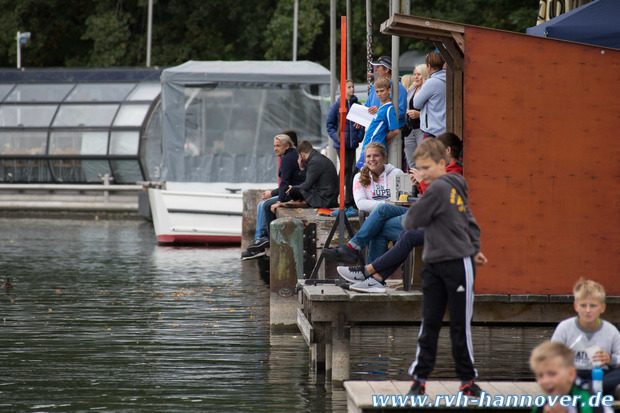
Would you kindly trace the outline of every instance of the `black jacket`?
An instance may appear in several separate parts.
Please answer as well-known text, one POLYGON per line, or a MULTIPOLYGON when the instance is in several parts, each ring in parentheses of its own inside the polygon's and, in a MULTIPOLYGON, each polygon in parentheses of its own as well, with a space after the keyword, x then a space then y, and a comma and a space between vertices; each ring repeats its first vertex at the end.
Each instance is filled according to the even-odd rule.
POLYGON ((311 207, 317 208, 337 206, 339 192, 338 183, 338 176, 334 164, 326 157, 315 150, 313 150, 308 157, 306 168, 306 177, 303 183, 297 187, 301 192, 305 199, 311 207))

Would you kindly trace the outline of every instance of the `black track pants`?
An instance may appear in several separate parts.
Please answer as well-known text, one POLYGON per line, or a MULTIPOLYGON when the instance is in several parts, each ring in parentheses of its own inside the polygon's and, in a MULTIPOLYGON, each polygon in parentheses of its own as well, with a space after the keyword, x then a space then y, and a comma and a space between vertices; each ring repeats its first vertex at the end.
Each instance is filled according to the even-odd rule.
POLYGON ((452 345, 452 353, 455 363, 455 370, 460 380, 467 381, 477 377, 477 372, 474 366, 473 347, 471 333, 471 321, 473 313, 474 287, 474 281, 475 271, 472 257, 466 257, 461 259, 425 264, 421 274, 423 294, 423 321, 420 328, 416 353, 416 358, 409 370, 409 374, 421 378, 428 378, 434 367, 436 358, 438 337, 446 307, 448 306, 450 317, 450 334, 452 345))

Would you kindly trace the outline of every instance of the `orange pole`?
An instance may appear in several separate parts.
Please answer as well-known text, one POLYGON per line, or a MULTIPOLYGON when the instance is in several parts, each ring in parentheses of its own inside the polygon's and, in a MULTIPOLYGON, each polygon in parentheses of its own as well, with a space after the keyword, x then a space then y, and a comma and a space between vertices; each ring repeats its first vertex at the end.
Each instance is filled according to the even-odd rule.
POLYGON ((341 83, 340 106, 339 112, 340 116, 340 198, 339 206, 340 210, 344 210, 345 194, 344 183, 345 171, 345 135, 347 110, 346 105, 346 17, 341 15, 341 83))

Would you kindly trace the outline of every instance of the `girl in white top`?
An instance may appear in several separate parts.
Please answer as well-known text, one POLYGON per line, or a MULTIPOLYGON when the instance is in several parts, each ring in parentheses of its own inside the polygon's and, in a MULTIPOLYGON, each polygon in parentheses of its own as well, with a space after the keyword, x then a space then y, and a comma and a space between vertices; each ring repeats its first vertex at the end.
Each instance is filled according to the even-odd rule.
POLYGON ((389 181, 391 176, 398 174, 404 174, 401 170, 390 164, 385 164, 387 157, 385 148, 380 142, 370 142, 365 148, 365 164, 359 173, 354 176, 353 193, 355 202, 359 210, 370 213, 377 205, 390 199, 390 186, 389 181))

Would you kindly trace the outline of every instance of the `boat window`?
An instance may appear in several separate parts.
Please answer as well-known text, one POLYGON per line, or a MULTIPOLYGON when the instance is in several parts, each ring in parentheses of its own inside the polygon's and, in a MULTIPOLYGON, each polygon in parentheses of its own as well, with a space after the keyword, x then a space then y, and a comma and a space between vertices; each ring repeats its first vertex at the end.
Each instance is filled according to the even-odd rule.
POLYGON ((74 84, 20 84, 12 90, 5 100, 7 102, 60 102, 74 86, 74 84))
POLYGON ((149 105, 125 104, 121 106, 121 107, 114 121, 114 126, 138 126, 142 125, 147 114, 149 109, 149 105))
POLYGON ((139 139, 139 131, 114 131, 111 133, 110 150, 110 155, 135 155, 138 153, 139 139))
POLYGON ((257 85, 221 83, 204 87, 185 87, 185 115, 184 140, 185 176, 176 179, 209 182, 275 182, 277 178, 277 160, 273 153, 273 137, 287 128, 296 130, 301 137, 310 141, 319 149, 323 141, 324 129, 324 120, 321 107, 322 103, 316 94, 312 94, 310 86, 302 85, 257 85))
POLYGON ((69 182, 74 183, 101 182, 99 175, 110 174, 116 183, 122 180, 127 183, 150 180, 149 174, 159 175, 159 166, 162 162, 162 116, 160 112, 161 68, 107 68, 103 69, 42 69, 18 71, 8 69, 0 74, 0 182, 31 183, 69 182), (110 163, 112 159, 125 161, 114 171, 110 163), (122 177, 114 176, 117 171, 122 177))
POLYGON ((71 183, 84 182, 86 181, 82 166, 82 160, 70 159, 52 159, 50 162, 50 166, 53 178, 56 182, 63 183, 71 183))
POLYGON ((10 84, 0 84, 0 101, 4 99, 11 89, 13 89, 14 85, 10 84))
POLYGON ((11 155, 15 154, 20 155, 40 155, 46 153, 47 139, 47 132, 39 131, 0 131, 0 154, 5 155, 11 155))
POLYGON ((68 104, 63 104, 60 108, 52 126, 58 127, 65 126, 94 126, 105 127, 110 126, 118 108, 118 104, 96 104, 90 105, 68 104))
POLYGON ((0 161, 0 182, 8 183, 19 182, 37 183, 42 182, 48 183, 53 181, 50 171, 48 161, 43 159, 21 159, 2 158, 0 161))
POLYGON ((161 90, 161 86, 159 82, 144 82, 139 84, 136 88, 130 95, 126 100, 133 101, 153 101, 160 94, 161 90))
POLYGON ((142 174, 138 160, 116 160, 112 159, 110 162, 113 172, 116 183, 127 183, 136 182, 142 180, 142 174))
POLYGON ((108 142, 108 132, 104 131, 60 131, 58 132, 52 132, 50 138, 50 147, 49 154, 54 155, 70 154, 73 155, 103 155, 107 154, 108 142))
POLYGON ((109 162, 106 160, 94 160, 86 159, 81 161, 81 172, 83 175, 86 182, 93 183, 102 183, 102 177, 106 174, 112 176, 112 172, 110 168, 109 162))
POLYGON ((56 111, 57 107, 56 105, 0 105, 0 127, 48 127, 56 111))
POLYGON ((135 88, 135 83, 108 83, 106 84, 78 84, 72 91, 66 99, 69 102, 100 102, 121 101, 135 88))

